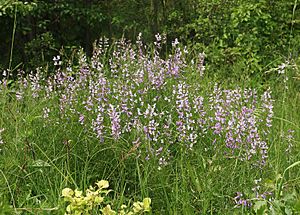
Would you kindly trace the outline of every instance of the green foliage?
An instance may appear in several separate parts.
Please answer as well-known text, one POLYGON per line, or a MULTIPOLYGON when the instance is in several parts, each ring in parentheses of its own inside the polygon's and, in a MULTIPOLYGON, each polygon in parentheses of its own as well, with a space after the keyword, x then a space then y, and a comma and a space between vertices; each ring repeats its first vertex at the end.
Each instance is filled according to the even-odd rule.
POLYGON ((20 14, 23 16, 30 13, 36 6, 36 3, 32 2, 25 2, 17 0, 1 0, 0 3, 0 17, 3 16, 7 15, 13 17, 15 10, 20 14))
MULTIPOLYGON (((196 45, 200 51, 206 51, 208 64, 209 63, 219 67, 227 65, 229 72, 235 64, 238 64, 241 70, 239 76, 243 74, 245 70, 249 73, 257 72, 261 72, 267 68, 273 68, 279 58, 281 60, 283 55, 287 55, 292 50, 299 50, 299 45, 294 41, 299 40, 298 36, 300 31, 299 26, 295 21, 299 19, 299 11, 297 2, 284 0, 276 1, 258 0, 242 1, 206 0, 208 1, 200 1, 194 5, 194 12, 189 15, 187 20, 182 21, 182 11, 181 7, 168 15, 171 22, 167 32, 172 32, 183 40, 196 45), (293 40, 293 46, 289 45, 293 40)), ((300 51, 294 51, 293 55, 298 55, 300 51)))
POLYGON ((300 212, 300 194, 295 190, 290 191, 292 192, 286 192, 282 195, 280 199, 276 199, 271 201, 263 200, 259 200, 254 202, 254 206, 253 209, 254 213, 258 215, 271 214, 284 214, 288 215, 297 214, 300 212))
POLYGON ((37 66, 39 67, 41 66, 45 66, 51 61, 53 57, 57 52, 57 47, 55 40, 50 32, 47 32, 40 35, 36 38, 32 40, 25 44, 25 52, 27 59, 28 66, 33 68, 37 66))
MULTIPOLYGON (((218 69, 222 68, 228 73, 232 73, 232 68, 239 67, 241 72, 232 76, 247 75, 253 73, 258 74, 267 69, 275 66, 283 57, 288 55, 299 56, 300 15, 298 1, 282 0, 273 1, 269 0, 230 1, 220 0, 208 0, 196 1, 188 0, 178 1, 172 0, 162 1, 128 0, 124 1, 112 0, 99 1, 93 0, 68 1, 68 0, 59 1, 54 4, 48 0, 26 2, 14 0, 2 0, 0 7, 0 22, 5 32, 11 32, 14 11, 18 11, 15 44, 16 50, 14 58, 14 65, 24 62, 24 66, 32 69, 37 60, 29 60, 36 51, 41 37, 45 34, 52 35, 58 54, 59 46, 82 46, 90 57, 92 50, 92 42, 102 36, 106 36, 110 38, 119 38, 123 36, 130 39, 135 40, 139 32, 143 32, 144 37, 148 42, 153 41, 155 33, 166 33, 169 41, 179 38, 187 44, 193 44, 196 51, 204 51, 207 55, 207 63, 218 69), (31 46, 34 50, 29 50, 31 46)), ((0 33, 0 49, 5 51, 1 64, 6 65, 9 57, 7 53, 10 49, 9 42, 11 35, 0 33)), ((52 51, 46 54, 45 55, 53 55, 52 51)))

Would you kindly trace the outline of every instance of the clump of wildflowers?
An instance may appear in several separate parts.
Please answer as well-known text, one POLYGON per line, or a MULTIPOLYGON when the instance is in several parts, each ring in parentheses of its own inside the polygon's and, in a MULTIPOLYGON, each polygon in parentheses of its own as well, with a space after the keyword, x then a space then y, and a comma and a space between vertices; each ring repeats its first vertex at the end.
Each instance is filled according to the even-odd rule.
POLYGON ((94 187, 90 187, 90 188, 86 190, 86 195, 84 195, 82 191, 75 189, 76 190, 69 189, 71 188, 66 188, 62 190, 62 196, 66 202, 70 202, 66 209, 66 213, 64 214, 86 214, 92 211, 94 207, 101 204, 104 200, 104 195, 106 195, 111 191, 105 189, 109 187, 108 181, 102 180, 96 183, 96 184, 98 188, 96 190, 94 187))
MULTIPOLYGON (((224 149, 219 151, 228 158, 234 158, 247 162, 251 160, 261 166, 265 166, 268 155, 268 137, 272 125, 273 111, 273 100, 269 89, 259 97, 254 89, 224 89, 216 83, 212 93, 202 91, 201 84, 189 82, 189 72, 201 80, 205 71, 205 54, 200 52, 195 63, 189 65, 187 61, 189 52, 187 48, 180 45, 177 39, 172 44, 173 49, 168 56, 162 57, 160 52, 166 42, 165 36, 157 34, 154 50, 147 52, 148 48, 142 42, 140 34, 135 45, 123 39, 110 45, 105 38, 94 44, 93 56, 90 63, 82 49, 78 53, 78 65, 69 66, 65 68, 65 64, 58 55, 53 58, 56 70, 55 75, 45 78, 40 68, 31 74, 18 77, 18 85, 16 89, 16 98, 19 103, 28 100, 26 96, 30 94, 32 99, 38 102, 45 99, 52 106, 43 106, 41 115, 46 126, 53 124, 64 124, 67 130, 69 125, 73 128, 80 126, 85 134, 93 137, 102 143, 112 139, 116 142, 123 140, 130 140, 139 137, 143 140, 139 149, 139 156, 157 160, 160 166, 166 165, 171 157, 170 150, 180 144, 191 151, 207 137, 215 143, 211 148, 217 149, 217 147, 224 149), (109 51, 113 51, 111 55, 107 56, 109 51)), ((4 88, 7 84, 7 80, 3 79, 1 83, 4 88)), ((2 76, 7 78, 6 73, 2 76)))
POLYGON ((103 209, 101 211, 103 215, 131 215, 140 214, 146 212, 150 212, 151 210, 151 206, 150 208, 151 203, 151 199, 149 198, 145 198, 142 202, 138 201, 133 203, 132 207, 130 208, 129 209, 126 205, 122 205, 120 210, 117 212, 113 210, 112 210, 110 205, 108 205, 103 209))
POLYGON ((142 202, 138 201, 133 203, 132 207, 128 207, 123 204, 118 212, 112 209, 111 204, 106 204, 106 200, 104 204, 104 199, 107 194, 112 191, 107 189, 109 186, 109 182, 105 180, 101 180, 96 183, 96 187, 89 186, 91 187, 86 190, 85 195, 84 195, 83 191, 77 190, 78 189, 73 190, 69 188, 64 188, 62 191, 62 196, 66 202, 70 203, 67 205, 65 215, 73 215, 90 214, 98 208, 99 213, 105 215, 117 215, 115 214, 124 215, 129 215, 140 214, 144 212, 149 212, 151 209, 150 205, 151 205, 151 198, 145 198, 142 202))

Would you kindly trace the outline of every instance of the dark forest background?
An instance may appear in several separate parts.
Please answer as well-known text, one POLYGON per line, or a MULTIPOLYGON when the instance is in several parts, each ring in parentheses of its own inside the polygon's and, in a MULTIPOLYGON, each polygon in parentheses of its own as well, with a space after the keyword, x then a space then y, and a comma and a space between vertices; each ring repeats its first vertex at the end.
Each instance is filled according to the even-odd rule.
POLYGON ((89 56, 92 52, 92 45, 94 41, 104 36, 113 41, 119 38, 124 37, 134 41, 139 33, 142 32, 144 41, 149 43, 153 41, 156 33, 166 34, 170 45, 173 39, 177 38, 186 45, 192 45, 195 52, 205 51, 208 62, 212 63, 217 67, 226 65, 230 66, 238 64, 242 68, 258 71, 264 70, 268 65, 272 65, 276 60, 288 56, 298 57, 300 37, 300 11, 296 1, 292 0, 162 0, 44 0, 30 1, 0 0, 0 48, 1 52, 0 63, 0 68, 15 68, 30 69, 47 64, 54 56, 62 52, 66 55, 70 55, 81 46, 89 56))

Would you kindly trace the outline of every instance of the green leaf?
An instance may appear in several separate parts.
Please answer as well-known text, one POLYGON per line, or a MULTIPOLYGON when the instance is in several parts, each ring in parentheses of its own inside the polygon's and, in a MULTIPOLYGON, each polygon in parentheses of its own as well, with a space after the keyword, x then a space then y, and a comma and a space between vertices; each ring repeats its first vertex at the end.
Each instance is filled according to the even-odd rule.
POLYGON ((300 197, 295 204, 294 207, 295 211, 300 212, 300 197))
POLYGON ((256 214, 263 214, 265 211, 267 207, 267 202, 265 201, 256 201, 253 208, 256 214))
POLYGON ((286 215, 292 215, 293 213, 293 212, 289 207, 285 207, 285 211, 286 215))

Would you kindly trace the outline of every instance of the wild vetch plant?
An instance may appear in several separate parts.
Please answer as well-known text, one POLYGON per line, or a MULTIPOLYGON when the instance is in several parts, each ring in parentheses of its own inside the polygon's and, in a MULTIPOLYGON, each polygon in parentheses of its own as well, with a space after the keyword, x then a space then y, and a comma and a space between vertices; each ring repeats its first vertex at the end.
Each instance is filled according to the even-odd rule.
MULTIPOLYGON (((208 166, 214 161, 209 159, 222 159, 233 163, 235 169, 239 165, 244 165, 252 171, 258 171, 263 172, 268 166, 269 155, 274 112, 274 100, 270 87, 264 91, 240 86, 233 87, 225 87, 220 84, 213 84, 208 82, 204 63, 206 54, 201 53, 193 59, 189 49, 182 46, 176 39, 172 44, 172 49, 166 56, 161 53, 166 41, 163 35, 157 35, 154 47, 144 45, 140 34, 135 44, 123 39, 110 45, 106 38, 94 44, 93 56, 89 60, 81 49, 78 53, 78 62, 66 63, 59 55, 52 58, 55 69, 52 75, 47 74, 40 68, 26 76, 20 72, 13 91, 9 90, 8 80, 5 76, 1 81, 0 92, 9 92, 10 100, 15 101, 19 112, 25 111, 25 107, 30 104, 40 104, 35 107, 39 114, 36 118, 45 130, 49 130, 49 135, 63 142, 61 149, 67 148, 67 155, 74 154, 82 160, 81 153, 85 153, 92 157, 88 142, 104 148, 117 146, 122 147, 128 152, 120 158, 122 162, 134 154, 137 163, 145 164, 150 163, 160 170, 172 168, 177 158, 196 154, 200 151, 208 157, 208 166), (81 140, 73 144, 77 136, 81 140), (55 134, 50 132, 60 130, 55 134)), ((82 196, 82 192, 69 190, 65 197, 70 202, 69 211, 78 206, 74 198, 86 199, 91 197, 94 191, 97 195, 103 193, 97 189, 87 191, 86 196, 82 196)), ((232 200, 232 204, 250 206, 251 202, 239 192, 232 200)), ((257 181, 253 194, 259 199, 273 194, 259 190, 257 181)), ((84 207, 88 207, 92 204, 102 203, 102 197, 94 197, 94 203, 84 200, 84 207)), ((76 162, 68 158, 68 165, 76 166, 76 162)), ((286 151, 290 151, 293 145, 290 141, 286 151)), ((233 196, 234 192, 226 194, 233 196)), ((209 168, 203 163, 204 168, 209 168)), ((200 187, 198 192, 202 194, 200 187)))
MULTIPOLYGON (((171 145, 179 145, 188 150, 192 150, 194 145, 198 143, 206 134, 212 138, 212 146, 224 148, 224 156, 231 157, 241 160, 248 161, 255 157, 256 165, 264 166, 267 158, 269 129, 272 125, 273 107, 273 100, 269 90, 258 96, 255 89, 222 89, 216 84, 212 93, 200 91, 201 83, 196 86, 199 90, 192 92, 186 78, 186 56, 188 51, 179 47, 177 39, 173 42, 174 52, 164 59, 159 56, 159 50, 162 42, 161 38, 157 36, 156 48, 149 54, 143 53, 146 48, 139 40, 136 46, 123 40, 117 43, 110 59, 106 62, 101 62, 109 48, 100 44, 96 48, 90 64, 84 54, 80 51, 78 69, 70 67, 66 69, 60 67, 60 56, 54 57, 54 64, 58 67, 55 75, 42 80, 41 70, 19 79, 19 87, 16 94, 16 99, 21 100, 25 91, 29 91, 33 99, 40 100, 47 99, 49 106, 44 106, 42 114, 46 126, 77 121, 78 126, 82 126, 85 132, 94 136, 101 143, 111 138, 116 141, 134 134, 134 139, 141 138, 144 142, 144 153, 148 159, 157 157, 161 164, 166 165, 170 155, 168 150, 171 145), (112 73, 106 72, 108 67, 112 73)), ((199 81, 204 74, 203 54, 200 55, 199 62, 195 66, 194 70, 198 72, 199 81)))
MULTIPOLYGON (((249 160, 253 157, 259 157, 258 165, 265 165, 268 147, 267 138, 273 114, 271 91, 266 91, 259 97, 254 89, 222 89, 216 84, 212 93, 200 91, 201 82, 195 87, 200 89, 193 92, 186 79, 187 73, 186 57, 188 50, 179 46, 178 39, 172 43, 173 51, 166 59, 160 58, 159 51, 164 41, 157 35, 156 47, 151 53, 145 53, 146 47, 139 39, 135 46, 123 40, 117 42, 108 62, 103 62, 109 47, 103 44, 95 45, 94 54, 90 64, 83 52, 79 52, 79 63, 78 68, 74 67, 62 68, 60 56, 53 57, 54 65, 58 67, 54 75, 44 79, 41 68, 25 77, 19 77, 15 98, 20 101, 27 95, 38 102, 45 100, 49 105, 44 106, 41 114, 44 119, 45 126, 73 123, 77 121, 78 126, 82 126, 86 134, 93 134, 101 144, 111 137, 116 141, 122 138, 126 139, 134 133, 134 139, 140 138, 144 141, 144 152, 147 158, 157 157, 165 166, 170 155, 168 150, 171 145, 180 145, 190 151, 205 135, 209 135, 212 140, 211 146, 223 147, 227 156, 242 160, 249 160)), ((204 76, 204 54, 200 54, 198 61, 194 66, 199 80, 204 76)), ((7 80, 3 79, 1 87, 5 88, 7 80)))

